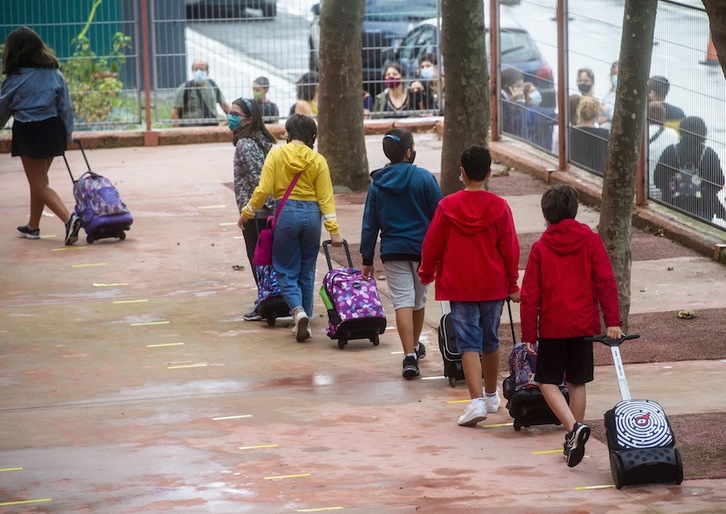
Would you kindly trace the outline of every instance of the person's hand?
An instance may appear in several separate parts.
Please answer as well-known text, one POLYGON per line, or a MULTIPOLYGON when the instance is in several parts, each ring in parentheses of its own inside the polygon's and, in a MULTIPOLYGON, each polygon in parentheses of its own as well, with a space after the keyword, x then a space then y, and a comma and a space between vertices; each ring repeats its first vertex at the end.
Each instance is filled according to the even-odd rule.
POLYGON ((331 245, 334 247, 339 247, 343 246, 343 240, 341 235, 339 234, 331 234, 331 245))
POLYGON ((372 265, 362 265, 361 269, 361 273, 364 279, 369 280, 373 278, 374 270, 374 266, 372 265))
POLYGON ((243 215, 240 215, 237 224, 241 231, 242 230, 244 229, 244 226, 247 221, 247 217, 246 219, 243 215))
POLYGON ((509 294, 509 298, 512 302, 516 303, 520 303, 521 299, 521 295, 520 291, 516 291, 518 292, 511 293, 509 294))
POLYGON ((607 327, 606 330, 606 337, 610 339, 618 339, 624 335, 624 334, 619 326, 613 326, 611 327, 607 327))
POLYGON ((536 347, 536 343, 525 342, 527 354, 535 356, 537 355, 536 347))

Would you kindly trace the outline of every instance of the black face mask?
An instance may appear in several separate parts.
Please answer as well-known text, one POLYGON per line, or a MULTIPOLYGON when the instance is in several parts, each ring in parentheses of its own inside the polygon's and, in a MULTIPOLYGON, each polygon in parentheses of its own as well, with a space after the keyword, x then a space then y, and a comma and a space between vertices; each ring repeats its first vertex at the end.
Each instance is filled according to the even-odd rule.
POLYGON ((412 150, 410 159, 408 160, 409 164, 413 164, 416 156, 416 151, 414 150, 412 150))
POLYGON ((590 92, 592 88, 592 84, 590 84, 578 83, 577 86, 579 90, 582 94, 586 94, 590 92))

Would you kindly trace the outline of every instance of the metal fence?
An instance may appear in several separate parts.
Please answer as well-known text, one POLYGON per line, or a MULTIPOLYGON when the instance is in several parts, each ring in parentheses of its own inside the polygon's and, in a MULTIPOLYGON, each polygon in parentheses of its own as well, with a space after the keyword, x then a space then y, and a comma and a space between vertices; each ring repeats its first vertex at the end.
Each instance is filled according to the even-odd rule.
MULTIPOLYGON (((19 25, 30 25, 58 54, 72 93, 79 130, 146 127, 145 96, 149 94, 149 126, 154 128, 224 122, 224 107, 238 97, 263 93, 278 109, 266 111, 270 119, 286 118, 299 98, 314 91, 319 48, 318 0, 66 0, 5 0, 0 30, 1 39, 19 25), (192 68, 205 69, 218 89, 197 87, 192 68), (179 118, 179 107, 196 104, 196 116, 179 118)), ((491 71, 500 91, 497 129, 555 155, 564 147, 568 161, 601 176, 604 170, 609 124, 615 101, 612 81, 619 52, 624 0, 567 0, 567 15, 557 24, 557 0, 501 0, 493 25, 489 0, 485 0, 487 50, 492 48, 491 34, 496 34, 498 68, 491 71), (564 145, 559 140, 558 119, 570 114, 564 145), (567 106, 557 105, 557 90, 567 88, 567 106), (565 49, 557 45, 561 30, 566 37, 565 49), (561 64, 564 68, 564 84, 557 78, 561 64), (595 110, 587 97, 597 98, 595 110)), ((708 50, 708 17, 697 0, 660 0, 650 74, 666 77, 670 88, 665 102, 703 120, 707 129, 705 161, 712 171, 693 181, 685 168, 697 166, 700 156, 678 155, 677 162, 664 148, 681 137, 652 121, 649 129, 649 152, 645 174, 649 199, 726 229, 721 200, 714 203, 714 191, 722 190, 723 174, 719 163, 726 162, 726 82, 719 67, 700 63, 716 59, 708 50), (665 160, 661 166, 657 180, 656 167, 662 154, 665 160)), ((400 109, 382 104, 385 111, 370 116, 412 116, 442 113, 445 69, 440 50, 440 2, 436 0, 367 0, 363 39, 364 108, 374 112, 374 97, 385 89, 389 65, 395 62, 406 86, 420 85, 423 91, 409 94, 414 100, 400 109)))

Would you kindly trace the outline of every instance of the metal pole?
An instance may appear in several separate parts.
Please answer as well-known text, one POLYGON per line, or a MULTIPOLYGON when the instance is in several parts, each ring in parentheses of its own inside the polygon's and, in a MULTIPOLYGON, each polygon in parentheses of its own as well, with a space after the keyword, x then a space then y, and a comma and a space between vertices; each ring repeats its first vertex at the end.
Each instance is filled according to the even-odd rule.
POLYGON ((558 79, 558 86, 557 95, 559 108, 558 123, 559 138, 558 141, 558 169, 565 172, 568 168, 568 150, 569 102, 567 75, 568 64, 567 59, 567 44, 568 40, 567 33, 567 26, 568 22, 567 18, 568 10, 567 0, 558 0, 556 9, 557 23, 558 79))
POLYGON ((148 0, 141 0, 141 22, 144 82, 145 113, 146 117, 146 130, 144 136, 144 142, 146 146, 151 146, 158 145, 158 135, 151 131, 151 108, 150 104, 151 100, 150 81, 150 63, 149 28, 148 5, 148 0))
POLYGON ((489 66, 490 72, 490 115, 491 141, 498 141, 502 138, 499 129, 499 101, 500 97, 499 74, 500 61, 499 56, 499 23, 498 19, 499 5, 499 0, 490 0, 489 4, 490 24, 489 28, 490 38, 490 62, 489 66))

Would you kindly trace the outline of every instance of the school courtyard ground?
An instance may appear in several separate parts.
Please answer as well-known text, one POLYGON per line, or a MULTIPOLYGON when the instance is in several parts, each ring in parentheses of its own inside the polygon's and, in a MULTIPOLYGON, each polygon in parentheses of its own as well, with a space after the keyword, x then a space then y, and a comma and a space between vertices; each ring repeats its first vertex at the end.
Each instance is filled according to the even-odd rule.
MULTIPOLYGON (((233 146, 228 142, 149 147, 92 148, 87 153, 93 169, 113 180, 136 220, 125 241, 107 240, 64 247, 62 222, 50 215, 42 219, 40 241, 18 238, 13 230, 27 221, 28 189, 19 160, 2 153, 0 159, 0 513, 281 513, 341 511, 347 513, 461 513, 482 512, 663 513, 726 512, 725 436, 726 340, 724 333, 726 266, 665 237, 677 220, 634 232, 630 328, 643 337, 622 346, 625 370, 634 397, 659 401, 672 420, 678 445, 684 452, 685 482, 614 489, 601 428, 602 413, 620 399, 613 367, 605 347, 596 349, 596 381, 588 387, 587 419, 596 427, 581 465, 568 469, 562 457, 563 428, 552 425, 514 431, 505 406, 474 428, 457 427, 456 421, 469 400, 463 382, 453 389, 443 375, 436 333, 441 311, 431 288, 423 339, 429 351, 417 380, 401 379, 401 351, 385 280, 379 282, 389 324, 379 346, 353 340, 342 350, 324 334, 323 304, 317 297, 312 339, 298 345, 284 319, 275 326, 242 320, 257 295, 244 250, 231 183, 233 146)), ((547 185, 531 167, 548 163, 510 140, 491 146, 510 166, 497 165, 490 189, 506 198, 512 207, 522 249, 521 271, 531 246, 544 229, 538 202, 547 185)), ((338 219, 356 258, 365 193, 336 194, 338 219)), ((442 141, 435 133, 416 134, 417 164, 438 173, 442 141)), ((51 184, 71 207, 71 184, 62 160, 53 162, 51 184)), ((588 200, 598 184, 578 172, 556 173, 550 179, 576 182, 588 200)), ((366 138, 371 169, 385 164, 378 134, 366 138)), ((688 225, 675 231, 698 246, 712 236, 688 225)), ((506 316, 502 325, 502 377, 506 376, 506 356, 512 344, 506 316)), ((582 204, 578 218, 595 228, 599 215, 595 207, 582 204)), ((86 170, 79 151, 67 153, 76 175, 86 170)), ((321 253, 317 272, 319 281, 328 269, 321 253)), ((515 329, 519 335, 518 306, 514 306, 515 329)))

